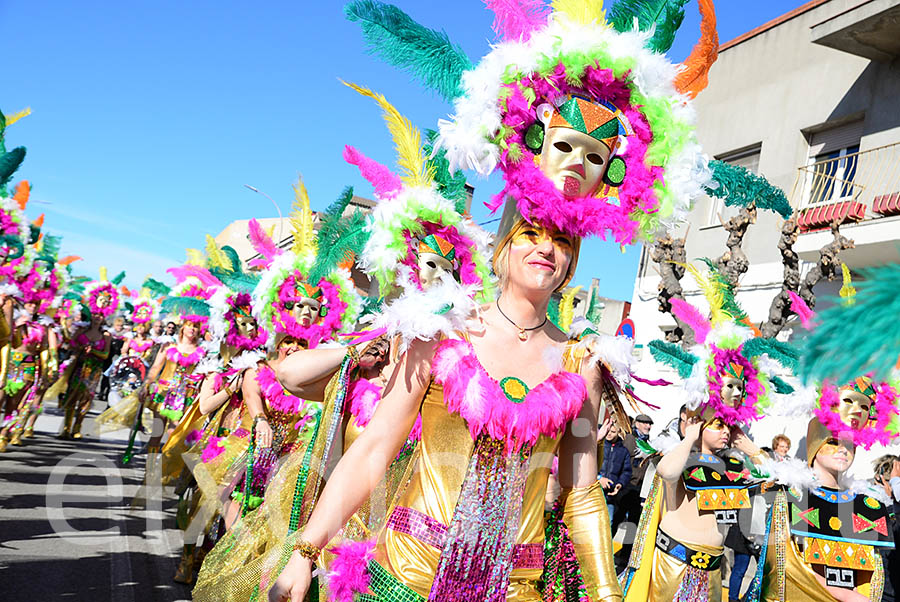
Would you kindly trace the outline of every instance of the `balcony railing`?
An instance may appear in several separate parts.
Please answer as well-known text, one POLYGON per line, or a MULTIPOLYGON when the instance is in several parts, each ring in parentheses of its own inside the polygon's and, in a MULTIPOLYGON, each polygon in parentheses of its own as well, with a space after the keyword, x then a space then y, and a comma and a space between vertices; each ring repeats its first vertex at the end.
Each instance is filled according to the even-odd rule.
POLYGON ((847 153, 837 157, 800 167, 791 193, 791 203, 795 210, 801 230, 808 231, 827 227, 833 222, 859 221, 900 214, 900 142, 868 150, 847 153))

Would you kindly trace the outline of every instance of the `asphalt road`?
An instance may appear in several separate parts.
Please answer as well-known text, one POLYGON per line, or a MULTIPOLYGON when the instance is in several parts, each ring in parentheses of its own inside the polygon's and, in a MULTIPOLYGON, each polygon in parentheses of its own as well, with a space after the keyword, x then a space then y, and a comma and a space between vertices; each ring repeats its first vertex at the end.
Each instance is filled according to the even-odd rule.
MULTIPOLYGON (((144 477, 144 454, 137 455, 127 469, 117 465, 127 440, 127 431, 87 437, 79 441, 60 441, 55 438, 63 419, 52 401, 37 421, 35 436, 20 447, 11 446, 0 457, 0 590, 4 602, 62 600, 93 602, 167 602, 190 599, 190 589, 172 581, 182 544, 181 532, 174 526, 175 497, 156 490, 148 504, 131 505, 144 477)), ((85 424, 85 432, 93 432, 93 419, 107 404, 97 401, 85 424)))

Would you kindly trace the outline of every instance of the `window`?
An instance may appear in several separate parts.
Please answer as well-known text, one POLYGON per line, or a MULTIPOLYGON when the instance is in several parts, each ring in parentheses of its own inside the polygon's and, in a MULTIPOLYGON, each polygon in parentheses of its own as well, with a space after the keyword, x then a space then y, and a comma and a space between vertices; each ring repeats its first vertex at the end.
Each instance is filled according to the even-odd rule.
MULTIPOLYGON (((758 173, 761 149, 761 143, 756 145, 715 157, 717 159, 727 163, 745 168, 754 173, 758 173)), ((740 212, 741 207, 731 206, 725 206, 723 199, 713 197, 709 197, 709 210, 706 225, 711 226, 720 225, 720 215, 722 221, 726 222, 740 212)))
POLYGON ((863 122, 861 120, 830 128, 811 135, 806 179, 807 205, 824 204, 854 198, 859 191, 854 185, 857 170, 863 122))

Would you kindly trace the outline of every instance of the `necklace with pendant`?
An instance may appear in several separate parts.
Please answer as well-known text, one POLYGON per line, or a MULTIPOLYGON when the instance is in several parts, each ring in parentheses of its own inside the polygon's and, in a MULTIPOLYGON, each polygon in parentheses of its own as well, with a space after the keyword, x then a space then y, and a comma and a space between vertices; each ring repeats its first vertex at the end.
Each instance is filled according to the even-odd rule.
POLYGON ((528 337, 528 332, 542 328, 548 320, 547 316, 545 314, 544 320, 539 324, 537 326, 526 328, 521 327, 505 314, 499 304, 499 298, 496 304, 498 310, 504 318, 518 330, 517 335, 520 341, 526 341, 528 337))

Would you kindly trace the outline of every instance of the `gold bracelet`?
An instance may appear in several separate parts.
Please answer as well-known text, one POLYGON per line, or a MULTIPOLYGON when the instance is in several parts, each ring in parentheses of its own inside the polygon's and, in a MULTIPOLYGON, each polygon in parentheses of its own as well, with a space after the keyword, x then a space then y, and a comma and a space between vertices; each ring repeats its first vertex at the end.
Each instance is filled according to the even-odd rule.
POLYGON ((321 549, 313 544, 306 541, 300 540, 294 546, 294 550, 300 553, 302 557, 315 561, 321 553, 321 549))

